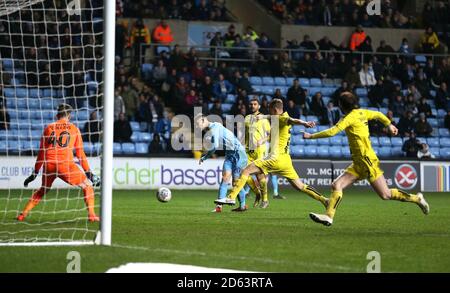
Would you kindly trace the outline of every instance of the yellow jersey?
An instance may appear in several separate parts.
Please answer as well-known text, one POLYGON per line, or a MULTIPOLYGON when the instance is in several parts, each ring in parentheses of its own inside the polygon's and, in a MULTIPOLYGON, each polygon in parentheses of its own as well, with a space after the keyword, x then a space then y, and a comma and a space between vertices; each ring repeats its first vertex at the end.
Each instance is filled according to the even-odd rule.
POLYGON ((287 112, 285 112, 277 117, 279 118, 274 120, 272 115, 270 137, 270 153, 269 155, 272 160, 282 154, 289 154, 289 149, 291 133, 290 135, 291 124, 289 122, 291 118, 290 117, 287 112))
POLYGON ((265 143, 257 147, 257 142, 264 138, 267 137, 270 131, 270 122, 266 119, 257 120, 256 117, 261 114, 257 111, 256 113, 245 116, 245 145, 247 153, 254 151, 258 153, 265 153, 266 149, 266 145, 265 143))
POLYGON ((335 126, 329 129, 311 135, 313 139, 330 137, 335 135, 342 131, 345 131, 347 136, 351 153, 353 158, 368 157, 377 157, 371 145, 368 121, 377 119, 386 126, 390 125, 391 121, 383 114, 377 111, 373 111, 364 109, 354 109, 340 120, 335 126))

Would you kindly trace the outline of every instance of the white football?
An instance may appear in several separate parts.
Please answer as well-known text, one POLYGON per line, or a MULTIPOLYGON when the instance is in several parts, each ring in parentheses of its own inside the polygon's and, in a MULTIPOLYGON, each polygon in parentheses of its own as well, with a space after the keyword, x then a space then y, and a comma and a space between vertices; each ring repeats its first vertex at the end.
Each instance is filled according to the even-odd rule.
POLYGON ((165 187, 160 187, 157 192, 156 195, 158 201, 165 203, 171 200, 171 193, 170 189, 169 189, 165 187))

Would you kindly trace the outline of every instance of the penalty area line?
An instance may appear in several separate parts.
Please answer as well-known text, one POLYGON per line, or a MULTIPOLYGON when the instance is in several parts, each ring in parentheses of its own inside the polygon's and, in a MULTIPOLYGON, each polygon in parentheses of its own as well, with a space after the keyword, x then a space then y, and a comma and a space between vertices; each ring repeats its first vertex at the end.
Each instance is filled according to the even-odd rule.
POLYGON ((219 254, 221 253, 208 254, 204 252, 199 251, 185 250, 167 249, 163 248, 153 248, 137 246, 133 246, 118 244, 112 244, 111 247, 125 249, 147 251, 177 254, 197 256, 205 257, 209 257, 239 260, 260 262, 270 264, 298 264, 305 267, 314 267, 320 269, 329 269, 341 271, 352 272, 356 272, 361 271, 355 268, 346 266, 328 264, 324 263, 319 263, 299 261, 289 261, 277 260, 269 258, 254 257, 244 256, 240 256, 229 254, 219 254))

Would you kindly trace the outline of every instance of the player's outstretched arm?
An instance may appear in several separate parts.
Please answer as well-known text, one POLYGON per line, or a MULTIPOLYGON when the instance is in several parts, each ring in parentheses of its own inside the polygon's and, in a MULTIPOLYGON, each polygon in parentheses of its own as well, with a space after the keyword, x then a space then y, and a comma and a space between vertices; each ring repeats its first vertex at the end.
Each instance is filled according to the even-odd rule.
POLYGON ((335 126, 326 130, 312 134, 311 133, 303 132, 303 138, 306 139, 315 139, 331 137, 337 135, 337 134, 342 131, 336 126, 335 126))
POLYGON ((45 130, 44 133, 40 141, 40 146, 34 169, 31 175, 29 177, 28 176, 24 182, 24 187, 26 187, 32 182, 35 180, 44 162, 44 154, 45 134, 45 130))
POLYGON ((290 118, 289 120, 289 124, 294 125, 298 125, 305 126, 307 128, 312 128, 316 126, 316 123, 313 121, 304 121, 300 119, 290 118))

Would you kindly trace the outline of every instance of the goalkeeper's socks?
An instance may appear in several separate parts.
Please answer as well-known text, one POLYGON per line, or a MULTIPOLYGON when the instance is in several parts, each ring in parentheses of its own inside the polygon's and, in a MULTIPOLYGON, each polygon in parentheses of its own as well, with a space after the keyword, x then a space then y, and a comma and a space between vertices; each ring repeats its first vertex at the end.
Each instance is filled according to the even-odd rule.
POLYGON ((242 175, 241 177, 234 182, 233 187, 229 195, 229 199, 230 198, 233 200, 235 200, 241 190, 242 190, 246 183, 249 177, 249 176, 242 175))
POLYGON ((35 192, 30 199, 26 205, 24 209, 21 214, 22 214, 24 218, 28 215, 28 214, 34 207, 38 205, 45 193, 43 188, 41 188, 35 192))
POLYGON ((418 196, 413 194, 408 194, 408 193, 398 189, 391 189, 391 200, 395 200, 405 202, 419 203, 420 200, 418 196))
POLYGON ((93 187, 89 185, 84 188, 83 187, 84 198, 86 205, 88 211, 89 217, 94 216, 95 216, 95 200, 93 187))
POLYGON ((325 207, 326 205, 327 199, 314 188, 311 186, 304 184, 303 190, 302 191, 314 199, 321 202, 325 207))

